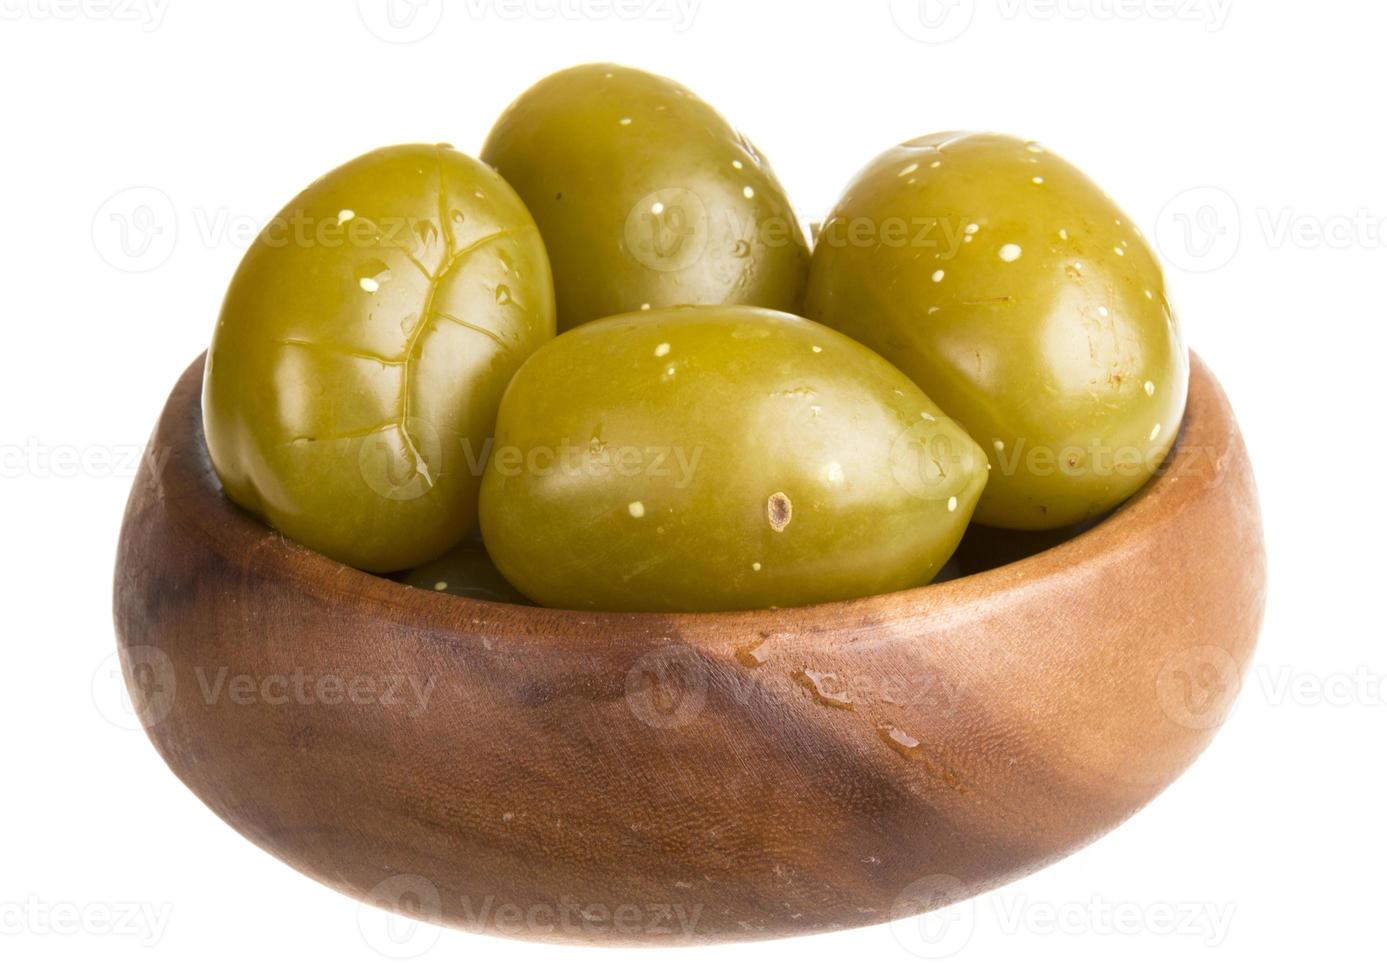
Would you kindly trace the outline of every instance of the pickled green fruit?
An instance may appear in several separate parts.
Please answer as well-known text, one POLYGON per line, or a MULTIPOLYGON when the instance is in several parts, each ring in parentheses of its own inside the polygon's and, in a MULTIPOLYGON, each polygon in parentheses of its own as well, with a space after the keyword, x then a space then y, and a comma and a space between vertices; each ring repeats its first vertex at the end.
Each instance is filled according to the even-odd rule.
POLYGON ((810 260, 802 231, 778 181, 757 150, 708 105, 671 80, 617 65, 596 64, 571 68, 540 81, 511 105, 497 122, 481 154, 523 197, 542 231, 554 269, 560 331, 611 314, 686 304, 745 304, 799 313, 810 260))
POLYGON ((410 571, 400 578, 402 582, 419 588, 442 592, 457 596, 501 603, 530 605, 529 601, 505 580, 488 555, 481 541, 473 539, 466 541, 440 558, 410 571))
POLYGON ((481 497, 481 525, 490 553, 506 579, 543 606, 628 611, 700 611, 795 606, 894 591, 927 582, 953 553, 988 477, 982 451, 894 366, 841 334, 793 315, 743 307, 696 307, 616 316, 567 332, 535 353, 517 373, 503 399, 481 497))
POLYGON ((809 315, 864 342, 905 371, 987 450, 992 470, 975 519, 1003 528, 1039 530, 1069 525, 1110 510, 1131 495, 1154 473, 1178 433, 1187 391, 1188 358, 1167 299, 1162 271, 1136 226, 1080 171, 1041 147, 1000 135, 943 134, 914 140, 881 154, 856 177, 821 230, 813 262, 807 305, 809 315))
POLYGON ((480 479, 501 393, 521 361, 554 332, 552 281, 540 235, 521 200, 490 168, 445 146, 410 145, 380 149, 351 161, 312 184, 280 212, 250 247, 231 283, 207 358, 203 400, 205 432, 211 459, 229 497, 290 537, 347 565, 380 572, 417 566, 447 551, 474 528, 480 479))

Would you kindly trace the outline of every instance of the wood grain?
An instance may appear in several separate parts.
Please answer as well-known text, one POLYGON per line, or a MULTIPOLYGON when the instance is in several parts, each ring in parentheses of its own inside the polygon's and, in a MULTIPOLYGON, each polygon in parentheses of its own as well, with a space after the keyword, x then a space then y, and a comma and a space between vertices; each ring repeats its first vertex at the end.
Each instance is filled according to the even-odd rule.
POLYGON ((878 923, 971 895, 1042 867, 1110 830, 1155 796, 1195 759, 1226 715, 1254 646, 1264 603, 1264 557, 1253 473, 1226 398, 1198 360, 1178 453, 1138 497, 1093 529, 1028 558, 925 589, 806 609, 726 614, 590 614, 493 604, 417 590, 336 564, 273 533, 227 501, 209 465, 200 428, 201 359, 177 383, 151 441, 158 467, 145 467, 131 494, 116 565, 115 622, 128 684, 150 737, 173 771, 213 810, 258 846, 336 889, 428 919, 498 934, 573 943, 670 944, 769 938, 878 923))

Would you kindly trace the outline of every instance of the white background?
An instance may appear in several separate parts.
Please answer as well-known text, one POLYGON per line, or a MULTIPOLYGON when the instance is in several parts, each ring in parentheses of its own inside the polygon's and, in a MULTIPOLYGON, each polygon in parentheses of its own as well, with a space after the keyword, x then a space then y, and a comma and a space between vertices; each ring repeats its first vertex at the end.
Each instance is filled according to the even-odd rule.
POLYGON ((845 975, 908 976, 1220 976, 1245 970, 1360 976, 1380 969, 1384 899, 1384 685, 1381 550, 1384 286, 1387 265, 1387 132, 1382 123, 1383 4, 1278 0, 957 0, 953 3, 817 2, 563 0, 424 2, 404 30, 390 30, 382 3, 151 0, 0 0, 0 330, 0 477, 7 678, 0 718, 6 782, 0 805, 0 970, 10 977, 72 969, 119 976, 337 975, 496 976, 539 971, 567 976, 845 975), (317 174, 376 145, 445 140, 474 154, 505 103, 543 74, 586 60, 617 60, 681 79, 759 143, 808 221, 823 214, 854 171, 886 146, 928 131, 991 128, 1037 139, 1090 172, 1162 248, 1188 340, 1223 380, 1240 415, 1260 479, 1271 566, 1270 601, 1258 658, 1231 722, 1195 768, 1140 815, 1075 857, 925 924, 967 941, 921 944, 915 924, 770 943, 666 952, 547 947, 460 933, 418 933, 403 947, 382 942, 383 919, 278 863, 227 828, 178 783, 121 708, 109 611, 113 549, 134 465, 173 379, 206 344, 227 279, 256 228, 317 174))

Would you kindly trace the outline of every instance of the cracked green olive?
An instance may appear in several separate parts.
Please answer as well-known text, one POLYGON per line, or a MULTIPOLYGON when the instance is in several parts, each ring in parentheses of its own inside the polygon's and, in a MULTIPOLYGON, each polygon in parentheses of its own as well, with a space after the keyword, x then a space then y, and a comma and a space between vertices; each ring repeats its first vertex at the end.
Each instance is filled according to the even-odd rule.
POLYGON ((244 257, 230 285, 208 353, 203 394, 204 426, 210 458, 229 497, 289 537, 334 559, 369 571, 384 572, 417 566, 447 551, 473 529, 485 452, 502 392, 520 362, 554 332, 552 280, 539 232, 520 198, 490 168, 445 146, 406 145, 380 149, 348 162, 307 187, 263 230, 244 257))
POLYGON ((503 398, 481 495, 481 526, 488 549, 504 576, 527 596, 545 606, 624 611, 706 611, 797 606, 901 590, 931 580, 956 547, 989 474, 983 451, 898 369, 843 334, 794 315, 744 307, 690 307, 615 316, 566 332, 536 352, 517 373, 503 398))
POLYGON ((488 555, 481 541, 473 539, 466 541, 443 556, 427 564, 411 570, 399 579, 405 584, 462 597, 511 604, 530 605, 529 601, 505 580, 488 555))
POLYGON ((688 304, 743 304, 800 313, 809 260, 803 233, 780 185, 758 150, 708 105, 671 80, 617 65, 593 64, 573 68, 545 78, 522 95, 498 120, 481 154, 523 197, 542 231, 554 269, 560 331, 611 314, 688 304))
POLYGON ((1108 511, 1140 489, 1169 451, 1182 419, 1188 383, 1188 358, 1169 304, 1159 264, 1134 224, 1082 172, 1036 144, 991 134, 943 134, 910 141, 882 154, 857 175, 820 231, 813 260, 807 314, 862 341, 905 371, 987 450, 993 471, 975 516, 979 522, 1004 528, 1039 530, 1069 525, 1108 511))

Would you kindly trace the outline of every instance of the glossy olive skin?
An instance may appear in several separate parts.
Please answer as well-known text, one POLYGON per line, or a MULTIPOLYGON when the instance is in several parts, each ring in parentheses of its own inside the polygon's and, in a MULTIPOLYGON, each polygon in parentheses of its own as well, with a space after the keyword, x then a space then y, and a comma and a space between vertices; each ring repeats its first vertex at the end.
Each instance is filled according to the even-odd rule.
POLYGON ((759 152, 708 105, 672 80, 612 64, 591 64, 562 71, 535 84, 504 112, 486 142, 481 158, 496 167, 525 200, 542 231, 554 269, 560 330, 616 313, 686 304, 744 304, 799 313, 810 259, 803 233, 780 185, 759 152))
POLYGON ((462 597, 509 604, 531 605, 528 599, 506 581, 490 558, 480 540, 469 539, 438 559, 410 571, 400 577, 400 581, 412 586, 462 597))
POLYGON ((620 315, 577 328, 540 349, 516 374, 503 400, 481 496, 481 525, 490 553, 507 579, 541 606, 622 611, 707 611, 796 606, 895 591, 928 582, 954 551, 988 475, 982 451, 894 366, 835 331, 793 315, 743 307, 693 307, 620 315))
POLYGON ((252 244, 230 285, 207 358, 203 402, 205 432, 212 462, 230 498, 290 537, 341 562, 383 573, 419 565, 447 551, 476 526, 476 495, 502 390, 526 355, 554 334, 552 281, 540 235, 522 202, 490 168, 445 146, 406 145, 380 149, 351 161, 319 179, 292 201, 252 244))
POLYGON ((1166 295, 1162 270, 1133 223, 1080 171, 1040 146, 1005 136, 955 133, 924 137, 886 151, 856 176, 818 235, 807 302, 808 315, 863 341, 905 371, 986 449, 993 469, 975 519, 1002 528, 1038 530, 1067 526, 1113 509, 1143 485, 1169 450, 1182 420, 1188 381, 1188 358, 1166 295))

